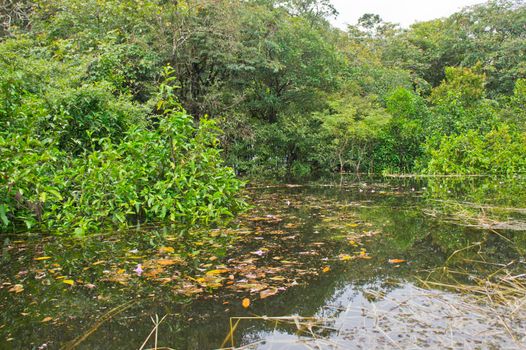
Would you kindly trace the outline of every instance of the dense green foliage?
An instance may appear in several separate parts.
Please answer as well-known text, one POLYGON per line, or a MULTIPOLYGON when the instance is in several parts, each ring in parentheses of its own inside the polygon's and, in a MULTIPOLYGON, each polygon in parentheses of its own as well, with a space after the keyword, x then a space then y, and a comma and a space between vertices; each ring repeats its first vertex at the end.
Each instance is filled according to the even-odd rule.
POLYGON ((220 134, 215 121, 202 117, 197 125, 174 98, 172 70, 169 66, 164 72, 164 80, 150 100, 144 103, 134 100, 132 95, 114 82, 93 77, 89 60, 55 59, 50 47, 40 46, 32 39, 4 40, 0 50, 0 92, 2 103, 0 111, 0 151, 2 158, 0 165, 0 210, 1 228, 17 227, 21 223, 30 228, 36 225, 60 232, 73 232, 78 235, 109 225, 124 225, 131 221, 170 221, 179 223, 200 224, 219 223, 245 207, 237 197, 242 184, 236 179, 233 171, 223 165, 218 147, 220 134))
POLYGON ((378 15, 367 14, 345 31, 332 27, 328 19, 336 13, 328 0, 185 0, 9 0, 0 6, 0 141, 1 158, 0 217, 4 228, 22 222, 53 228, 72 227, 82 232, 111 223, 123 223, 133 219, 214 222, 239 210, 242 205, 235 196, 240 184, 222 163, 221 157, 241 176, 285 176, 338 171, 373 172, 423 172, 435 174, 460 174, 477 173, 510 174, 525 171, 526 115, 526 6, 520 0, 495 0, 465 9, 447 18, 414 24, 408 30, 382 20, 378 15), (219 142, 225 151, 219 155, 219 142))

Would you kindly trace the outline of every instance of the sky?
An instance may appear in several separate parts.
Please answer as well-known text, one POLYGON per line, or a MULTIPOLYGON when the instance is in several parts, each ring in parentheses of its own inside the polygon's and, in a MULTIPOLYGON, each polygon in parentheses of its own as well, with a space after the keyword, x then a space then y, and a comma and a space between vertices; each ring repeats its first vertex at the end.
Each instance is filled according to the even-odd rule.
POLYGON ((365 13, 370 13, 379 14, 382 19, 389 22, 398 23, 403 27, 408 27, 417 21, 424 21, 448 16, 467 6, 486 2, 482 0, 331 0, 334 5, 340 14, 338 18, 332 21, 334 24, 345 30, 347 24, 355 24, 359 18, 365 13))

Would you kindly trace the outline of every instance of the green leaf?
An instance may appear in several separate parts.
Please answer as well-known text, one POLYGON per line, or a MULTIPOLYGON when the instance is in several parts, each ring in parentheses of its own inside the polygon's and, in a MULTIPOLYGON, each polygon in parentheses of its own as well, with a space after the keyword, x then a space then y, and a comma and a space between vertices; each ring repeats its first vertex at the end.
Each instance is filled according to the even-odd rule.
POLYGON ((5 227, 9 225, 9 221, 7 217, 6 208, 6 206, 2 204, 1 206, 0 204, 0 218, 2 221, 5 227))

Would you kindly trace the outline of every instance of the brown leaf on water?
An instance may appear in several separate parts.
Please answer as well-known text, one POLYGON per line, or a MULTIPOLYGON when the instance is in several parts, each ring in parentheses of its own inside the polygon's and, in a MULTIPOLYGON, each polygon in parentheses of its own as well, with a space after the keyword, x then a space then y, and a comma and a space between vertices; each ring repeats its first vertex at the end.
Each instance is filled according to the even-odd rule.
POLYGON ((172 281, 172 278, 166 277, 164 278, 159 278, 155 280, 159 282, 163 284, 164 284, 168 283, 172 281))
POLYGON ((190 296, 204 292, 203 291, 203 289, 193 284, 189 283, 184 283, 181 287, 181 288, 176 289, 176 292, 179 293, 183 294, 187 296, 190 296))
POLYGON ((266 298, 277 294, 278 293, 278 289, 276 288, 268 288, 270 289, 266 289, 260 292, 260 297, 261 299, 265 299, 266 298))
POLYGON ((19 284, 16 284, 8 290, 9 292, 20 293, 24 291, 24 289, 23 285, 19 284))
POLYGON ((105 278, 101 280, 103 281, 112 282, 121 284, 122 285, 127 285, 129 277, 130 277, 128 273, 120 274, 111 273, 105 278))
POLYGON ((267 284, 257 283, 238 283, 235 285, 236 289, 239 289, 248 290, 252 293, 255 293, 265 289, 269 286, 267 284))
POLYGON ((179 263, 181 262, 177 259, 160 259, 155 261, 158 265, 165 266, 174 265, 179 263))
POLYGON ((142 275, 148 278, 157 278, 157 276, 163 272, 164 272, 164 269, 161 267, 156 267, 158 268, 150 269, 142 273, 142 275))

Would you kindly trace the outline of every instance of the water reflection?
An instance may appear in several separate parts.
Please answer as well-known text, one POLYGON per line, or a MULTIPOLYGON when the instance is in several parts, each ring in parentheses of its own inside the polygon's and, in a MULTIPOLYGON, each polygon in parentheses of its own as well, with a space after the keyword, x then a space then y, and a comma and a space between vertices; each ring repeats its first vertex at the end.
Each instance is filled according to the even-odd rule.
MULTIPOLYGON (((255 206, 254 210, 239 221, 236 233, 243 238, 232 245, 225 236, 226 249, 215 240, 196 239, 190 250, 180 243, 194 238, 169 228, 122 234, 108 234, 84 239, 4 237, 1 277, 4 286, 0 291, 0 348, 60 348, 87 334, 76 349, 138 348, 152 329, 151 315, 169 315, 160 327, 159 344, 176 349, 211 349, 220 347, 228 332, 230 316, 315 316, 325 321, 322 329, 313 328, 314 335, 323 335, 323 349, 340 344, 341 348, 452 347, 517 347, 526 328, 520 317, 509 318, 504 311, 486 307, 443 288, 422 289, 421 280, 469 283, 503 265, 512 272, 525 273, 526 236, 519 230, 484 229, 479 223, 483 220, 521 220, 526 201, 523 179, 400 179, 382 180, 361 178, 327 181, 309 186, 260 186, 249 191, 255 206), (222 287, 213 292, 204 290, 191 297, 183 297, 177 293, 176 277, 197 272, 213 257, 221 261, 233 277, 231 285, 221 280, 222 287), (192 263, 168 265, 153 282, 139 279, 132 272, 137 263, 161 259, 158 247, 175 246, 177 256, 192 263), (72 276, 84 282, 72 288, 42 276, 55 269, 53 277, 72 276), (128 308, 106 322, 98 323, 110 310, 130 302, 128 308), (260 300, 258 288, 280 288, 276 296, 260 300), (18 282, 26 288, 22 293, 8 292, 18 282), (245 296, 252 300, 251 308, 245 310, 240 303, 245 296), (50 260, 34 261, 41 256, 51 256, 50 260), (514 339, 505 328, 513 328, 514 339), (41 322, 48 315, 53 321, 41 322), (205 254, 197 260, 189 257, 205 254), (121 275, 127 279, 112 278, 121 275)), ((256 349, 304 349, 306 345, 316 348, 311 334, 296 335, 297 325, 254 320, 241 322, 234 336, 236 346, 261 341, 256 349)))

